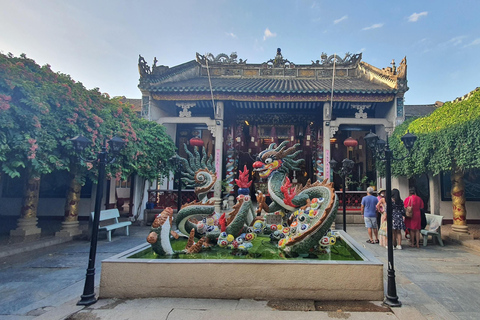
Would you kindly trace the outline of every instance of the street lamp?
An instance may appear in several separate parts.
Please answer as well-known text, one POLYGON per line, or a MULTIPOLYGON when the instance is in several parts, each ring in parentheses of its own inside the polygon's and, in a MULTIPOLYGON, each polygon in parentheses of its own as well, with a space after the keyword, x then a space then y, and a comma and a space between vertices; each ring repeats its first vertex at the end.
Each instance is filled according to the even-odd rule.
POLYGON ((343 229, 346 233, 346 195, 345 191, 346 187, 346 176, 351 173, 352 167, 353 169, 355 162, 347 158, 345 158, 342 162, 342 166, 338 171, 334 171, 338 163, 333 159, 329 162, 333 172, 334 172, 341 176, 343 181, 342 195, 343 211, 343 229))
POLYGON ((391 160, 403 160, 409 156, 417 137, 411 133, 407 132, 401 139, 408 152, 407 156, 400 158, 393 158, 393 151, 390 149, 387 136, 387 141, 381 140, 375 133, 369 132, 364 138, 368 147, 373 150, 373 154, 378 160, 385 161, 386 181, 386 192, 387 220, 388 261, 387 276, 387 294, 383 303, 392 307, 399 307, 402 305, 398 298, 396 288, 394 264, 392 234, 392 211, 393 213, 391 194, 391 160))
MULTIPOLYGON (((103 196, 103 188, 105 177, 105 169, 106 165, 115 162, 115 157, 125 145, 125 141, 117 137, 115 137, 108 141, 110 148, 109 152, 107 152, 107 144, 105 140, 101 150, 97 155, 97 159, 89 160, 81 159, 88 162, 98 161, 98 180, 96 193, 94 214, 92 228, 91 240, 88 266, 86 276, 83 294, 80 301, 76 304, 87 306, 93 304, 97 301, 94 290, 95 264, 98 234, 99 222, 101 208, 101 204, 103 196), (111 159, 107 160, 109 154, 112 155, 111 159)), ((74 138, 70 139, 77 154, 81 154, 86 149, 90 142, 89 140, 82 136, 77 136, 74 138)))
POLYGON ((173 166, 174 166, 176 178, 178 180, 177 201, 177 212, 179 212, 181 207, 181 195, 182 189, 181 172, 183 168, 182 158, 176 154, 169 159, 173 166))

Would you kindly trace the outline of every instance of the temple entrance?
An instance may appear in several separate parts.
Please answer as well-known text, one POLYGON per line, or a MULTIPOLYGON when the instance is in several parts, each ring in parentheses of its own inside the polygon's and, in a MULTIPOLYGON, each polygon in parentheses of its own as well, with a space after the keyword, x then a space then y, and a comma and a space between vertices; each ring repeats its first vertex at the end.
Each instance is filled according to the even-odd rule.
MULTIPOLYGON (((256 191, 261 190, 264 194, 268 194, 266 180, 261 178, 255 173, 253 173, 252 166, 260 152, 267 149, 274 142, 277 146, 283 142, 288 141, 287 147, 300 144, 299 149, 303 152, 298 156, 304 159, 298 172, 294 171, 290 172, 289 176, 290 180, 293 184, 306 184, 309 179, 313 182, 317 180, 316 174, 317 150, 321 145, 323 138, 319 132, 321 124, 320 112, 316 113, 308 112, 295 112, 292 110, 289 112, 261 113, 261 110, 254 110, 250 113, 246 113, 236 109, 237 116, 229 122, 233 138, 235 151, 238 155, 238 168, 241 169, 245 164, 252 174, 253 184, 251 190, 251 195, 254 196, 256 191)), ((295 104, 292 104, 292 108, 295 108, 295 104)), ((323 150, 319 153, 323 155, 323 150)))

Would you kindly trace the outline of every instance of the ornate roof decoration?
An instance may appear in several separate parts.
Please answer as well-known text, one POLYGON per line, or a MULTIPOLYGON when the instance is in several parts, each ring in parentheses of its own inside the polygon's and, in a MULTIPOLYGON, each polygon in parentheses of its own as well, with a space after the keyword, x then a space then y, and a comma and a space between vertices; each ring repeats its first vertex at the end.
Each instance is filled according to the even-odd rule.
POLYGON ((389 67, 381 69, 375 67, 365 62, 361 62, 359 65, 359 69, 367 78, 387 85, 392 88, 398 89, 398 91, 406 92, 408 89, 406 76, 407 70, 406 57, 404 57, 401 62, 398 68, 395 66, 395 62, 396 61, 392 60, 392 67, 389 67))
POLYGON ((196 59, 170 68, 162 65, 158 66, 156 57, 151 68, 142 56, 139 56, 138 65, 140 76, 139 88, 148 91, 157 96, 172 96, 183 95, 202 96, 206 94, 211 95, 210 88, 211 83, 214 94, 221 94, 235 97, 230 99, 235 100, 241 96, 277 94, 282 95, 315 95, 331 93, 332 76, 335 75, 335 94, 346 95, 374 95, 380 98, 391 99, 392 95, 408 91, 406 76, 406 58, 402 59, 398 68, 393 61, 391 67, 380 69, 362 61, 362 53, 356 54, 346 53, 344 57, 322 53, 321 60, 313 61, 309 64, 296 64, 284 58, 279 47, 275 58, 259 64, 247 63, 234 52, 229 55, 222 53, 215 56, 211 53, 203 55, 196 53, 196 59))
POLYGON ((275 57, 276 58, 268 60, 267 62, 263 63, 263 65, 267 64, 265 65, 273 64, 271 65, 275 68, 279 68, 282 67, 284 68, 288 66, 289 67, 295 67, 295 64, 286 59, 284 59, 281 53, 281 48, 277 48, 277 52, 275 57))
POLYGON ((151 69, 145 60, 140 54, 139 56, 138 65, 139 73, 141 77, 147 75, 160 75, 168 72, 170 67, 166 66, 162 66, 164 65, 157 66, 157 64, 158 60, 154 56, 154 61, 151 69))
POLYGON ((196 61, 202 65, 206 65, 207 60, 210 65, 215 64, 246 64, 247 60, 239 59, 239 61, 237 61, 237 57, 238 57, 236 52, 232 52, 229 57, 226 53, 221 53, 216 56, 210 53, 206 54, 207 55, 202 55, 197 52, 196 55, 196 61))
POLYGON ((355 65, 362 60, 362 53, 356 54, 352 54, 348 52, 346 53, 344 58, 343 59, 335 54, 336 55, 332 55, 328 56, 326 53, 322 52, 321 56, 321 60, 312 61, 312 66, 328 66, 333 65, 335 59, 335 64, 340 66, 343 65, 355 65))

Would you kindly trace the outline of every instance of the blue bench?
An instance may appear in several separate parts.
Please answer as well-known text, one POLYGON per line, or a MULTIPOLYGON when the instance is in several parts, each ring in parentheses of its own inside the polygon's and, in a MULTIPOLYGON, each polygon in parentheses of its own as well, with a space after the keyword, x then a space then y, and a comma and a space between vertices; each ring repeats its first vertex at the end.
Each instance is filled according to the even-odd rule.
MULTIPOLYGON (((99 226, 99 231, 106 231, 107 235, 108 241, 111 241, 111 235, 114 230, 121 228, 126 228, 126 235, 129 236, 129 227, 132 223, 131 221, 119 222, 118 219, 120 216, 118 209, 110 209, 106 210, 101 210, 100 215, 99 222, 109 221, 109 223, 104 223, 99 226)), ((91 212, 92 222, 94 218, 94 212, 91 212)))

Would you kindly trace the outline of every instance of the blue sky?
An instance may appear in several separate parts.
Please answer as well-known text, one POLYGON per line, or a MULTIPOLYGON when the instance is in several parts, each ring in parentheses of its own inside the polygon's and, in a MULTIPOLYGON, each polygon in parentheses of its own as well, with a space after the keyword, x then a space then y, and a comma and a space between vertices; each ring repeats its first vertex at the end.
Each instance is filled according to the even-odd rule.
POLYGON ((53 70, 68 74, 88 88, 97 87, 113 96, 141 97, 138 88, 138 54, 142 54, 150 66, 156 56, 160 65, 172 66, 195 59, 195 52, 215 54, 237 52, 238 57, 253 63, 262 63, 274 57, 277 47, 282 48, 283 57, 297 64, 308 64, 319 59, 322 52, 344 56, 346 52, 355 53, 363 52, 363 61, 379 68, 389 67, 393 58, 399 64, 403 56, 407 57, 407 75, 409 90, 406 94, 406 104, 431 104, 437 101, 450 101, 480 86, 480 3, 476 0, 440 1, 415 0, 399 1, 372 0, 368 1, 325 1, 321 0, 273 1, 251 0, 176 1, 30 0, 0 0, 0 52, 18 54, 25 53, 40 64, 50 64, 53 70))

